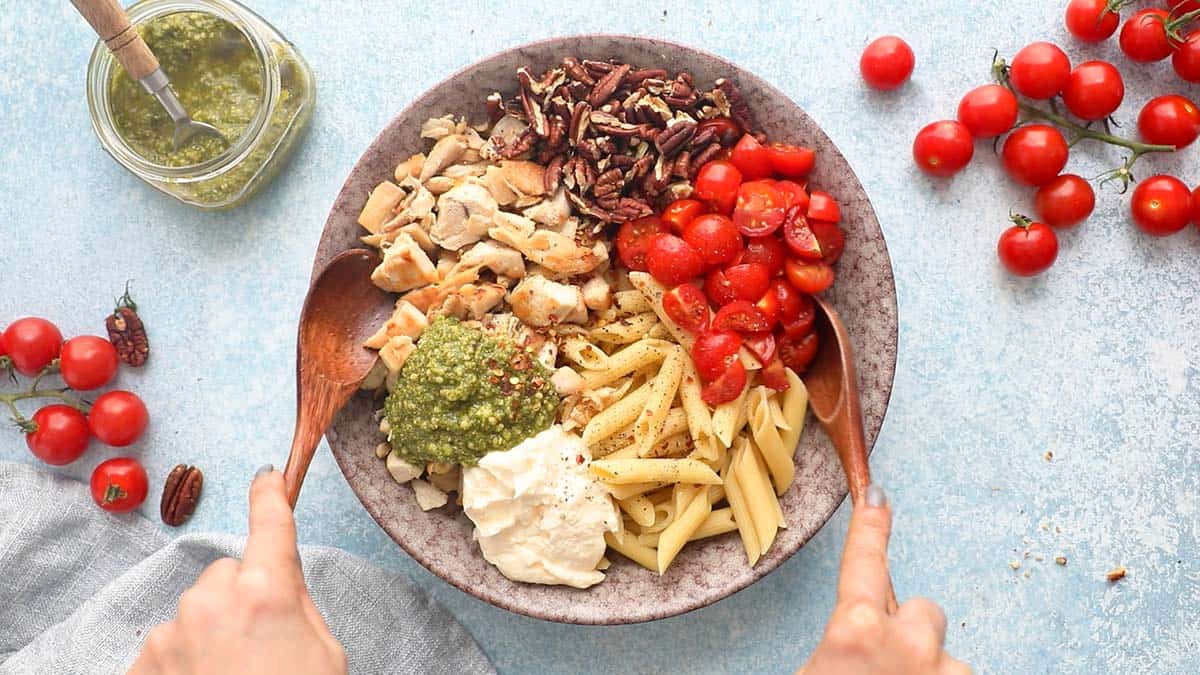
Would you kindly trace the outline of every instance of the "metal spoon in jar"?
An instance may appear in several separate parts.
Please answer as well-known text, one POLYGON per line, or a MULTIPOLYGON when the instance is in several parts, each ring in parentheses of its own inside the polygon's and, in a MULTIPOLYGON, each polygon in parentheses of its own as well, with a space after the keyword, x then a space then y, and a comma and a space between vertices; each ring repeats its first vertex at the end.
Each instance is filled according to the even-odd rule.
POLYGON ((138 81, 148 93, 154 96, 172 119, 174 126, 172 142, 175 150, 179 150, 193 137, 200 134, 215 136, 229 142, 215 126, 192 120, 170 85, 169 79, 160 67, 158 60, 130 22, 126 13, 117 0, 70 0, 105 43, 111 53, 132 77, 138 81))

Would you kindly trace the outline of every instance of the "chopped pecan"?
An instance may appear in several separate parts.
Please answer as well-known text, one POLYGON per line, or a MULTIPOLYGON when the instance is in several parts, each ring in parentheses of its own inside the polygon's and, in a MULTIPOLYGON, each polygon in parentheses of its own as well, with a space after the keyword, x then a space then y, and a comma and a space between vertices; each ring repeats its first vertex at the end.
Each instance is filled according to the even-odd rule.
POLYGON ((520 68, 518 72, 518 78, 521 84, 520 93, 520 102, 528 123, 537 136, 545 137, 549 131, 545 115, 540 104, 535 100, 532 88, 532 77, 526 68, 520 68))
POLYGON ((628 220, 645 217, 653 214, 653 208, 646 202, 630 198, 621 198, 617 207, 611 214, 615 222, 624 222, 628 220))
POLYGON ((714 84, 717 89, 723 93, 728 103, 731 117, 745 132, 752 132, 754 128, 748 105, 740 91, 733 82, 724 78, 719 78, 714 84))
POLYGON ((691 155, 687 152, 681 152, 672 165, 672 175, 685 179, 689 177, 691 162, 691 155))
POLYGON ((627 63, 614 67, 598 81, 592 89, 587 101, 594 107, 599 107, 611 98, 621 86, 626 75, 630 72, 631 68, 627 63))
POLYGON ((722 151, 722 146, 718 143, 712 143, 692 155, 690 162, 688 178, 692 178, 702 165, 713 159, 722 151))
POLYGON ((613 168, 604 172, 597 177, 593 190, 593 194, 599 199, 608 195, 619 193, 623 185, 623 176, 620 168, 613 168))
POLYGON ((700 148, 704 147, 717 138, 717 134, 715 130, 712 126, 707 126, 702 129, 698 129, 691 141, 692 148, 700 148))
POLYGON ((668 73, 665 69, 657 68, 655 69, 641 69, 630 72, 626 78, 626 82, 633 86, 639 84, 645 80, 653 78, 661 79, 666 77, 668 73))
POLYGON ((495 147, 496 153, 501 157, 507 159, 515 158, 528 151, 532 148, 537 138, 537 136, 532 127, 523 132, 512 145, 508 145, 503 139, 496 137, 491 139, 495 147))
POLYGON ((193 514, 201 495, 203 484, 203 474, 197 467, 181 464, 174 467, 166 480, 160 506, 160 515, 164 523, 173 527, 181 526, 193 514))
POLYGON ((626 174, 626 183, 633 183, 643 176, 649 170, 653 163, 653 158, 648 155, 644 155, 636 160, 626 174))
POLYGON ((489 120, 493 124, 501 119, 505 115, 502 95, 498 92, 494 92, 488 95, 485 102, 487 112, 489 120))
POLYGON ((594 78, 598 78, 612 71, 615 67, 613 63, 603 61, 585 60, 581 63, 588 73, 594 78))
POLYGON ((569 143, 574 146, 578 146, 583 141, 590 122, 591 106, 585 101, 577 102, 572 112, 568 134, 569 138, 569 143))
POLYGON ((695 121, 683 120, 674 123, 657 133, 654 139, 655 146, 661 154, 669 158, 673 157, 685 147, 687 143, 691 141, 696 131, 697 125, 695 121))
POLYGON ((563 167, 565 160, 565 155, 560 154, 550 159, 543 174, 543 184, 545 191, 548 195, 552 195, 557 189, 561 179, 563 167))
POLYGON ((596 83, 592 77, 576 58, 567 56, 563 59, 562 64, 568 76, 574 80, 590 87, 596 83))

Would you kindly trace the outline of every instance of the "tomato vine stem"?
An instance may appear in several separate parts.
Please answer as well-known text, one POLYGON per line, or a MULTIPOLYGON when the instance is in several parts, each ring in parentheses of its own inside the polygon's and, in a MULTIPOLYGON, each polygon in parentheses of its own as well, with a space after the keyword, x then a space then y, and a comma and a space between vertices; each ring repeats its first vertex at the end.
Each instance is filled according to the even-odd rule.
POLYGON ((85 414, 89 412, 90 408, 89 404, 71 395, 69 388, 55 389, 43 389, 39 387, 44 378, 59 371, 57 360, 36 375, 28 389, 19 392, 0 394, 0 401, 11 411, 14 422, 26 432, 36 431, 36 425, 23 415, 15 404, 19 401, 37 399, 55 399, 85 414))

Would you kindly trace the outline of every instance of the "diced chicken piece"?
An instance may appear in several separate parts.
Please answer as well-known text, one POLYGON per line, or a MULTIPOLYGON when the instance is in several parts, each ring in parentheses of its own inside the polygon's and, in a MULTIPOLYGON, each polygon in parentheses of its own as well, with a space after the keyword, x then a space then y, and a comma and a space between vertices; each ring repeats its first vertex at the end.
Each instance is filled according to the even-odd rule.
POLYGON ((486 235, 493 216, 499 206, 484 187, 471 183, 464 183, 441 195, 437 201, 437 217, 430 234, 434 242, 446 249, 456 250, 480 240, 486 235))
POLYGON ((441 175, 457 180, 475 177, 482 177, 491 165, 481 162, 475 162, 473 163, 461 163, 452 165, 445 168, 441 173, 441 175))
POLYGON ((469 151, 475 151, 477 154, 482 148, 485 143, 485 141, 480 135, 479 131, 475 128, 467 127, 462 133, 467 142, 469 151))
POLYGON ((448 467, 446 471, 438 472, 434 471, 435 465, 440 463, 431 463, 428 468, 427 473, 427 478, 430 483, 443 492, 457 491, 459 487, 461 475, 458 466, 454 465, 443 465, 448 467))
POLYGON ((448 498, 447 494, 431 484, 422 480, 413 480, 411 483, 414 491, 416 500, 421 509, 426 511, 442 507, 448 502, 448 498))
POLYGON ((603 276, 597 275, 587 280, 581 287, 585 304, 590 309, 599 311, 608 309, 612 306, 613 298, 611 287, 608 282, 603 276))
POLYGON ((459 258, 453 251, 442 251, 437 262, 436 268, 440 279, 444 279, 451 275, 459 263, 459 258))
POLYGON ((585 381, 576 371, 567 366, 562 366, 553 373, 550 380, 556 391, 561 396, 566 396, 581 392, 585 387, 585 381))
POLYGON ((581 323, 586 320, 587 312, 580 289, 576 286, 555 282, 541 276, 528 276, 510 293, 509 302, 515 315, 530 326, 543 327, 564 323, 581 323))
POLYGON ((391 245, 385 249, 383 261, 372 274, 372 281, 381 289, 393 292, 401 292, 437 281, 437 273, 431 260, 410 235, 401 233, 391 245))
POLYGON ((377 332, 365 342, 364 346, 373 349, 382 349, 391 337, 406 336, 415 341, 429 325, 424 312, 406 300, 401 299, 396 302, 394 313, 377 332))
POLYGON ((489 236, 520 251, 525 257, 541 266, 556 278, 570 277, 590 272, 597 268, 603 260, 596 253, 593 249, 580 246, 573 239, 554 231, 546 230, 537 230, 529 232, 524 223, 532 227, 532 220, 507 213, 513 218, 496 218, 495 226, 488 230, 489 236), (517 219, 525 223, 513 221, 517 219))
POLYGON ((510 188, 521 196, 541 196, 545 194, 544 177, 545 169, 540 165, 534 162, 523 160, 502 160, 500 164, 503 178, 510 188))
POLYGON ((473 283, 478 280, 480 268, 454 265, 447 275, 434 284, 406 293, 401 299, 410 302, 419 309, 429 315, 432 309, 438 308, 448 296, 467 284, 473 283))
POLYGON ((569 201, 564 190, 561 186, 553 195, 524 210, 522 215, 540 224, 556 228, 566 224, 571 214, 569 201))
POLYGON ((466 306, 468 316, 474 319, 478 319, 482 317, 489 311, 494 308, 502 301, 506 294, 506 289, 498 284, 487 283, 478 285, 466 284, 455 294, 462 299, 466 306))
POLYGON ((394 209, 406 195, 400 187, 390 181, 383 181, 372 191, 357 220, 360 225, 373 234, 378 233, 383 224, 392 218, 394 209))
POLYGON ((504 171, 499 167, 494 165, 487 168, 480 181, 500 206, 509 206, 516 202, 520 195, 512 189, 504 177, 504 171))
POLYGON ((425 187, 434 195, 442 195, 457 186, 458 182, 451 178, 443 176, 436 176, 424 182, 425 187))
POLYGON ((400 372, 405 362, 415 348, 415 345, 412 338, 406 335, 400 335, 389 339, 380 351, 380 358, 390 373, 400 372))
POLYGON ((422 167, 419 178, 423 182, 441 173, 445 169, 459 160, 467 149, 467 141, 463 136, 455 134, 446 136, 438 140, 430 151, 422 167))
POLYGON ((393 452, 387 455, 385 462, 386 469, 391 476, 397 483, 402 484, 407 483, 420 477, 423 471, 423 467, 412 464, 401 458, 393 452))
POLYGON ((486 240, 477 243, 462 255, 461 264, 485 267, 497 275, 515 278, 522 278, 525 273, 524 259, 519 251, 502 245, 490 240, 486 240))
POLYGON ((492 128, 488 143, 483 146, 481 153, 485 159, 500 159, 496 149, 498 144, 510 148, 528 128, 528 124, 514 116, 505 115, 492 128))
POLYGON ((431 118, 425 121, 421 126, 420 135, 423 138, 431 139, 436 141, 457 132, 457 125, 452 115, 448 114, 441 117, 431 118))
POLYGON ((397 183, 401 183, 407 178, 418 178, 426 157, 424 153, 418 153, 413 155, 405 161, 398 164, 394 172, 394 177, 397 183))
POLYGON ((419 222, 414 222, 406 224, 397 231, 400 233, 407 234, 416 242, 421 249, 427 253, 432 253, 437 249, 428 232, 421 226, 419 222))

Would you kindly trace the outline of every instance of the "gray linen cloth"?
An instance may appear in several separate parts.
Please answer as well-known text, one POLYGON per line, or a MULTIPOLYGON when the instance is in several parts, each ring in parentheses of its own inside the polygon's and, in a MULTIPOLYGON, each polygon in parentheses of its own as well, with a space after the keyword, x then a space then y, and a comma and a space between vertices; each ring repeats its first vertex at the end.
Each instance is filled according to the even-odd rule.
MULTIPOLYGON (((245 538, 219 534, 189 534, 173 540, 140 515, 112 516, 95 507, 85 485, 28 465, 0 461, 0 674, 124 673, 135 659, 145 636, 155 625, 174 618, 178 597, 209 563, 224 556, 240 556, 245 538)), ((316 606, 346 650, 353 673, 424 673, 453 675, 495 672, 478 645, 454 618, 401 575, 389 572, 337 549, 304 546, 300 548, 305 578, 316 606)))

